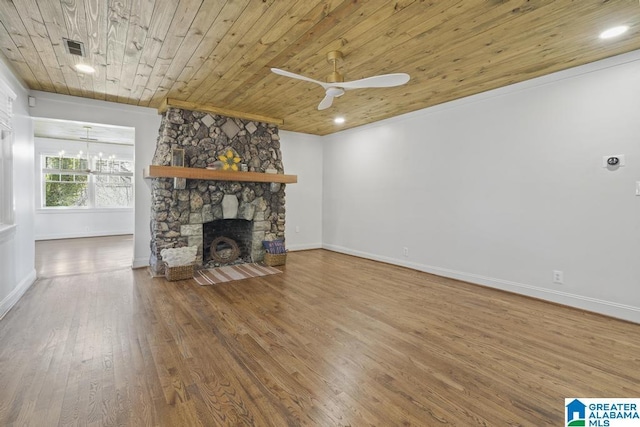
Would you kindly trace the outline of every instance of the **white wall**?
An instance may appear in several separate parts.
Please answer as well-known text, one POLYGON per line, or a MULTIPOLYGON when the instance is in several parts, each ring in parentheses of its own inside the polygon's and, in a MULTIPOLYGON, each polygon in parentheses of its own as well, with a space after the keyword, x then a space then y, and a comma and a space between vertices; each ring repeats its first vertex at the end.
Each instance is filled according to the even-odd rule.
POLYGON ((302 250, 322 247, 322 175, 323 171, 322 162, 323 151, 322 144, 322 137, 311 135, 285 131, 279 131, 285 174, 293 174, 298 176, 298 183, 286 185, 286 229, 285 233, 286 245, 289 250, 302 250))
POLYGON ((388 262, 524 294, 640 322, 640 197, 635 195, 635 182, 640 180, 640 50, 614 58, 325 137, 324 162, 323 241, 325 248, 388 262), (626 154, 626 166, 613 171, 602 167, 602 156, 626 154), (564 285, 552 284, 552 270, 564 272, 564 285))
POLYGON ((13 106, 13 174, 14 226, 0 233, 0 318, 4 316, 36 279, 33 230, 34 218, 33 211, 34 207, 33 196, 33 132, 27 105, 28 100, 27 90, 14 76, 11 70, 6 64, 4 57, 0 56, 0 80, 6 83, 17 96, 13 106))
POLYGON ((134 267, 140 267, 148 265, 150 251, 149 250, 150 235, 149 228, 151 199, 149 181, 142 178, 142 171, 144 166, 150 164, 155 150, 160 122, 160 117, 155 109, 82 98, 36 91, 32 91, 31 95, 36 98, 37 106, 30 109, 32 117, 40 117, 90 122, 135 127, 135 198, 134 251, 132 263, 134 267))

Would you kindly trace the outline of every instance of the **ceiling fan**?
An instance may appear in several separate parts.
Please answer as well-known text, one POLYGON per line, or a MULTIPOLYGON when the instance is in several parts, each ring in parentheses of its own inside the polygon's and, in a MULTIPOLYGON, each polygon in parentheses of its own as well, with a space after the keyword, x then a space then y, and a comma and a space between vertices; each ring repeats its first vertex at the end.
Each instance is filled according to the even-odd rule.
POLYGON ((342 74, 337 71, 337 62, 343 58, 342 51, 332 51, 327 54, 327 61, 333 64, 333 71, 327 78, 327 82, 323 82, 304 76, 276 68, 271 68, 271 72, 284 76, 314 83, 318 84, 325 89, 325 96, 318 106, 318 110, 323 110, 328 108, 333 104, 333 99, 342 96, 346 90, 369 88, 377 88, 392 87, 402 85, 408 82, 410 77, 407 73, 401 73, 387 74, 369 77, 357 80, 345 82, 342 74))

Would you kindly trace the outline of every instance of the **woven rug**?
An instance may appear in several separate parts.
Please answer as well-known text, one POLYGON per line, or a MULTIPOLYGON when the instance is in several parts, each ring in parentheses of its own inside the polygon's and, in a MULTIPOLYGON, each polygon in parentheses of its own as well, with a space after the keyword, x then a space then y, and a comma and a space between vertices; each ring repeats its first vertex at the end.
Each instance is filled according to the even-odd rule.
POLYGON ((281 273, 281 270, 268 266, 261 265, 256 263, 247 263, 230 266, 226 266, 210 269, 197 270, 194 274, 194 278, 200 286, 211 285, 232 281, 281 273))

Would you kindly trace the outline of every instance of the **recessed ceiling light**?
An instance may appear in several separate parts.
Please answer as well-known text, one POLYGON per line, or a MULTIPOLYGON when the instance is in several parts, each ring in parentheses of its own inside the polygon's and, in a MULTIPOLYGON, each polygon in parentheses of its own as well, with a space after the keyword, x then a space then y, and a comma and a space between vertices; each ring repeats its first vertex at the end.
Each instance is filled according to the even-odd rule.
POLYGON ((345 118, 343 117, 337 117, 334 119, 334 123, 338 124, 342 124, 345 123, 345 118))
POLYGON ((626 32, 629 28, 628 26, 624 25, 623 26, 619 26, 613 27, 602 32, 599 37, 602 39, 607 39, 611 38, 616 37, 626 32))
POLYGON ((89 65, 81 63, 75 65, 76 70, 83 73, 87 73, 90 74, 95 72, 96 71, 95 68, 89 65))

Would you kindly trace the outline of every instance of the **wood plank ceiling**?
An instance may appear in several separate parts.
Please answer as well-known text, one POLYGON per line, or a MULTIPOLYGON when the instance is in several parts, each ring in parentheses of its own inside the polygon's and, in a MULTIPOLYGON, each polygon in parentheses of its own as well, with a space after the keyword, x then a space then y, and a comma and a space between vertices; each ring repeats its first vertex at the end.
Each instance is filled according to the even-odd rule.
POLYGON ((31 89, 157 108, 166 97, 284 119, 283 129, 321 135, 387 118, 640 48, 640 3, 636 0, 359 0, 175 0, 0 0, 0 50, 31 89), (332 71, 325 54, 338 48, 346 55, 340 67, 348 81, 385 73, 409 72, 412 81, 398 88, 352 90, 334 101, 334 106, 321 112, 315 108, 325 94, 320 86, 275 75, 268 69, 273 66, 321 80, 332 71), (629 25, 631 30, 617 40, 599 40, 599 32, 619 23, 629 25), (64 50, 63 37, 85 43, 87 57, 72 56, 64 50), (91 64, 98 70, 92 75, 78 73, 72 66, 80 61, 91 64), (345 124, 337 127, 331 119, 341 114, 347 120, 345 124))

